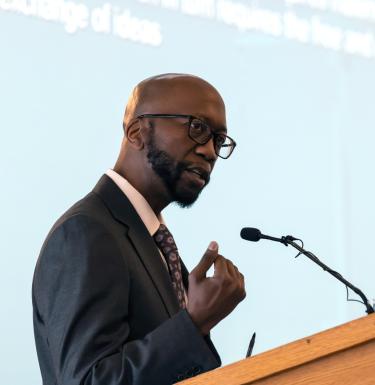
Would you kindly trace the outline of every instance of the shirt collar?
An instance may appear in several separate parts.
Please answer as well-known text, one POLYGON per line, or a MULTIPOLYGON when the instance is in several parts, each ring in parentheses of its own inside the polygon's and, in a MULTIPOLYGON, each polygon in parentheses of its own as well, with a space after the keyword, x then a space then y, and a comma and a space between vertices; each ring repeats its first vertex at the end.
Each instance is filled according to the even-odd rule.
POLYGON ((161 214, 158 216, 156 215, 149 204, 143 196, 122 176, 110 168, 106 173, 121 190, 126 196, 129 200, 142 220, 151 236, 153 236, 159 228, 160 224, 165 224, 164 220, 161 214))

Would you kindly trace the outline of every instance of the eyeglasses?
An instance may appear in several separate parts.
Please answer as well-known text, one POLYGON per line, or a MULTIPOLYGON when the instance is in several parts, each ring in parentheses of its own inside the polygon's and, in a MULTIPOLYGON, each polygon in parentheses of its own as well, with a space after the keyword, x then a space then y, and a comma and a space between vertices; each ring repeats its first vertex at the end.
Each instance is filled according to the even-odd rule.
POLYGON ((184 118, 188 119, 188 128, 189 126, 188 134, 191 139, 195 142, 201 145, 206 144, 213 137, 214 148, 216 155, 223 159, 227 159, 232 153, 236 145, 235 141, 224 133, 217 133, 213 131, 208 124, 201 119, 191 115, 177 114, 143 114, 136 117, 139 118, 147 117, 154 118, 184 118))

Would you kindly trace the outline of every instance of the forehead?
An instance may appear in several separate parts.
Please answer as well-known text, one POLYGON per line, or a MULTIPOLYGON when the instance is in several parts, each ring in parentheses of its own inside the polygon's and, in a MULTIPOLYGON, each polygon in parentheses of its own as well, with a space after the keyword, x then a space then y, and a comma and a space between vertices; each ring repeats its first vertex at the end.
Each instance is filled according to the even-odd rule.
POLYGON ((138 108, 136 108, 136 115, 149 113, 182 114, 194 115, 205 119, 212 124, 218 127, 226 128, 225 106, 223 100, 217 90, 211 85, 205 81, 199 78, 189 77, 180 77, 169 79, 155 80, 145 86, 143 90, 141 89, 138 96, 138 108))

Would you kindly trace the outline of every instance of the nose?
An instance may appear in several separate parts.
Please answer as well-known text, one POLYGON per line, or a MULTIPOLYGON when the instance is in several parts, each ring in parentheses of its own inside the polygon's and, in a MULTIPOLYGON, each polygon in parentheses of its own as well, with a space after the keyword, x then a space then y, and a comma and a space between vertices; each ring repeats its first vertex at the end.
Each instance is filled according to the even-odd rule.
POLYGON ((195 149, 195 153, 199 155, 204 157, 207 161, 211 162, 215 162, 216 161, 218 156, 217 155, 215 151, 213 137, 206 143, 204 144, 197 144, 195 149))

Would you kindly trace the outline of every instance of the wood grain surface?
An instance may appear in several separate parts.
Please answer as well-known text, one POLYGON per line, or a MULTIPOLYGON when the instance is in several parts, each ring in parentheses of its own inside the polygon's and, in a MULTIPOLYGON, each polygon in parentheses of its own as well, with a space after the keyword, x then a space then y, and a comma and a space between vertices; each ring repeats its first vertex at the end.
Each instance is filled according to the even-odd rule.
POLYGON ((315 384, 324 385, 375 385, 375 314, 373 314, 302 339, 252 357, 209 372, 179 383, 183 385, 246 385, 250 384, 259 385, 311 385, 315 384))

